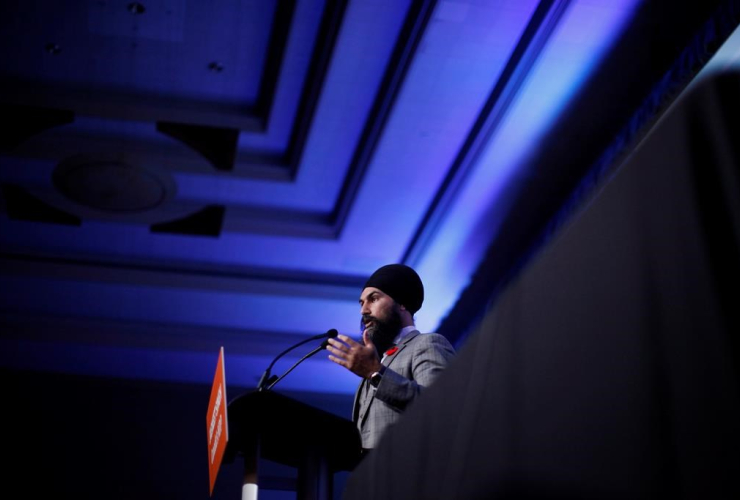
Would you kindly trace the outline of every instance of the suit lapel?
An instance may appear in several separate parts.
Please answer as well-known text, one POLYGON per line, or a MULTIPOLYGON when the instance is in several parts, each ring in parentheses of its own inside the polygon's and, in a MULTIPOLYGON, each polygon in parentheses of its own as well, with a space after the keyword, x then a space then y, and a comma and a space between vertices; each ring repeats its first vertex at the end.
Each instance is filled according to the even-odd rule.
MULTIPOLYGON (((353 421, 358 422, 362 422, 365 418, 375 398, 373 397, 369 398, 366 406, 362 408, 363 412, 362 415, 359 415, 361 401, 364 396, 364 392, 365 386, 370 383, 367 379, 363 379, 355 395, 355 398, 353 410, 353 421)), ((421 333, 417 330, 414 330, 407 335, 398 346, 398 350, 392 355, 383 357, 385 358, 381 360, 382 365, 389 368, 393 362, 398 358, 402 350, 406 348, 409 342, 415 337, 421 333)), ((367 387, 368 391, 372 391, 371 387, 367 387)))
POLYGON ((386 356, 382 363, 384 366, 388 367, 398 358, 401 353, 407 346, 410 341, 415 337, 421 333, 417 330, 414 330, 407 335, 398 346, 398 350, 394 354, 390 356, 386 356))

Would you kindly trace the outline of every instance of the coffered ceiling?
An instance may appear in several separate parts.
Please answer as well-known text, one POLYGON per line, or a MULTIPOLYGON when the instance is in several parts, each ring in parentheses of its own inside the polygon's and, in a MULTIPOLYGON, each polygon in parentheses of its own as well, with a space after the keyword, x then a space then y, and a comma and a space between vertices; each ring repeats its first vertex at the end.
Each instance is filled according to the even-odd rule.
MULTIPOLYGON (((519 194, 513 180, 613 46, 641 3, 637 0, 510 0, 412 1, 406 0, 99 1, 4 1, 0 9, 1 107, 4 132, 0 145, 0 301, 2 366, 9 368, 43 370, 112 377, 209 383, 220 347, 225 346, 227 379, 251 388, 274 355, 299 340, 333 328, 355 336, 359 333, 357 297, 366 277, 381 264, 404 261, 418 270, 426 286, 426 301, 416 320, 422 330, 434 330, 452 309, 519 194)), ((357 380, 319 354, 280 384, 296 391, 350 394, 357 380)))

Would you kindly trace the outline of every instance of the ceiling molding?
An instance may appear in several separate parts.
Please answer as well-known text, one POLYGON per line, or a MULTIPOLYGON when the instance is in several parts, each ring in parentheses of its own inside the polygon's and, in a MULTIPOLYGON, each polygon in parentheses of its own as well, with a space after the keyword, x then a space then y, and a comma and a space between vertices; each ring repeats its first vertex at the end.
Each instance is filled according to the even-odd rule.
POLYGON ((23 274, 30 276, 54 276, 61 279, 78 279, 82 277, 94 281, 125 283, 139 283, 177 287, 225 290, 271 295, 301 297, 317 297, 355 301, 358 293, 368 276, 362 275, 322 273, 297 270, 241 267, 198 263, 156 262, 148 263, 128 258, 108 259, 79 256, 74 258, 59 255, 4 251, 0 253, 0 273, 7 275, 23 274))
POLYGON ((156 123, 157 131, 180 141, 199 153, 210 162, 215 169, 226 172, 233 170, 237 151, 239 131, 232 128, 217 127, 160 121, 156 123))
MULTIPOLYGON (((247 170, 248 174, 255 178, 265 178, 265 169, 275 169, 279 171, 268 173, 269 179, 290 182, 296 179, 302 160, 302 156, 334 51, 346 8, 347 0, 327 0, 322 16, 310 63, 306 73, 302 92, 296 111, 289 140, 284 150, 278 153, 269 153, 258 151, 250 151, 238 155, 238 162, 250 164, 247 170)), ((268 57, 268 66, 263 77, 259 107, 263 119, 265 131, 269 126, 271 112, 280 72, 285 70, 281 64, 274 63, 268 57)), ((282 5, 284 1, 279 5, 277 14, 284 18, 288 16, 288 8, 282 5)), ((275 31, 279 32, 284 28, 278 27, 273 33, 273 38, 278 38, 275 31)), ((270 52, 278 50, 277 43, 274 49, 271 42, 270 52)), ((285 18, 280 23, 285 24, 285 18)), ((284 43, 279 49, 284 49, 284 43)))
POLYGON ((426 251, 429 242, 433 240, 440 225, 463 184, 474 166, 479 160, 483 150, 490 141, 525 82, 555 29, 559 23, 571 2, 567 0, 542 0, 539 4, 489 95, 455 160, 415 232, 401 261, 412 266, 416 265, 426 251))
POLYGON ((363 179, 399 92, 403 85, 405 77, 413 61, 414 56, 436 5, 436 0, 422 0, 413 2, 409 10, 389 63, 362 134, 346 174, 341 191, 331 216, 333 228, 337 239, 341 234, 363 179))
POLYGON ((150 122, 161 121, 179 122, 211 126, 225 126, 256 133, 263 131, 261 119, 255 115, 251 106, 198 101, 175 97, 141 95, 127 90, 99 90, 62 84, 51 85, 29 82, 4 76, 0 83, 0 102, 12 102, 25 106, 37 106, 60 110, 71 110, 78 116, 100 117, 130 121, 150 122))
POLYGON ((283 156, 283 160, 288 166, 290 179, 294 181, 297 175, 306 143, 330 64, 340 30, 342 26, 348 0, 328 0, 322 18, 310 65, 294 122, 287 150, 283 156))
POLYGON ((267 129, 275 95, 275 89, 284 60, 284 54, 290 32, 290 28, 295 8, 295 0, 277 0, 276 4, 265 62, 261 77, 257 100, 254 106, 254 111, 261 121, 263 130, 267 129))

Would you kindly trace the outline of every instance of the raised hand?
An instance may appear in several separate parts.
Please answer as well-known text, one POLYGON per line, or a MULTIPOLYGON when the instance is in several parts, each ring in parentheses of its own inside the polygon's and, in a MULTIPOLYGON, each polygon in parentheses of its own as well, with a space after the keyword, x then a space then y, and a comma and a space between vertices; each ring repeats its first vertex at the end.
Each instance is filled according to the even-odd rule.
POLYGON ((327 348, 332 354, 328 355, 330 360, 346 368, 357 375, 364 378, 369 378, 371 374, 381 369, 381 362, 374 344, 370 338, 367 329, 363 331, 362 343, 356 342, 349 337, 341 334, 335 339, 329 339, 327 348))

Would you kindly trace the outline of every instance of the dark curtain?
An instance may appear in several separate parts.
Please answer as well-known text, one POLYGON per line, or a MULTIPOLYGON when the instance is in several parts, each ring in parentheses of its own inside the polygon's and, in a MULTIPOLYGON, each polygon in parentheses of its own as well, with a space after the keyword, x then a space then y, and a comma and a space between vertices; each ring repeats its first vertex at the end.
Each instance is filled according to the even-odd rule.
POLYGON ((509 286, 441 378, 384 437, 379 448, 367 456, 348 480, 345 499, 604 498, 740 498, 740 407, 738 385, 738 341, 740 319, 740 75, 728 74, 709 80, 669 110, 617 172, 509 286))

